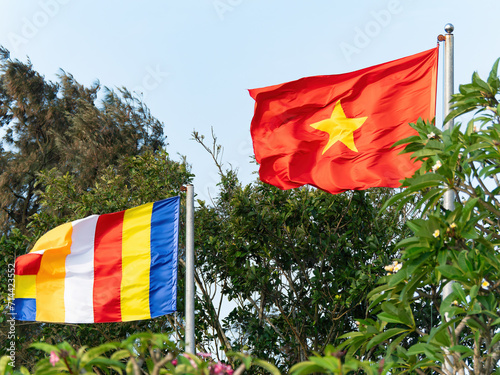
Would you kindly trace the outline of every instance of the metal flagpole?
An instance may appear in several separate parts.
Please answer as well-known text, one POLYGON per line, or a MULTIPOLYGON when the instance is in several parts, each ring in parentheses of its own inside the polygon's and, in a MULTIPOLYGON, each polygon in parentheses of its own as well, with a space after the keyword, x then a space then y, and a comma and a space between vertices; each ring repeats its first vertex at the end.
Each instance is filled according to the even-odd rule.
MULTIPOLYGON (((446 34, 444 37, 445 47, 444 54, 444 118, 446 118, 451 111, 450 104, 454 90, 454 35, 453 37, 454 26, 450 23, 445 25, 446 34)), ((443 205, 446 210, 454 210, 455 193, 451 189, 445 192, 443 199, 443 205)), ((453 374, 453 359, 451 355, 447 355, 444 366, 448 374, 453 374)), ((443 300, 452 293, 452 282, 449 282, 444 286, 442 296, 443 300)), ((443 124, 443 130, 447 130, 453 128, 453 119, 443 124)), ((444 320, 448 320, 447 314, 445 314, 444 320)))
MULTIPOLYGON (((454 90, 454 37, 452 33, 454 30, 454 26, 450 23, 445 25, 446 36, 445 37, 444 66, 444 118, 451 112, 450 103, 454 90)), ((454 205, 455 195, 453 191, 450 190, 445 193, 443 203, 446 210, 454 210, 454 205)), ((454 123, 453 119, 444 124, 443 129, 446 130, 453 128, 454 123)))
POLYGON ((194 189, 193 185, 187 185, 186 204, 186 262, 185 311, 185 352, 195 354, 195 329, 194 331, 195 321, 194 307, 195 295, 194 268, 194 189))

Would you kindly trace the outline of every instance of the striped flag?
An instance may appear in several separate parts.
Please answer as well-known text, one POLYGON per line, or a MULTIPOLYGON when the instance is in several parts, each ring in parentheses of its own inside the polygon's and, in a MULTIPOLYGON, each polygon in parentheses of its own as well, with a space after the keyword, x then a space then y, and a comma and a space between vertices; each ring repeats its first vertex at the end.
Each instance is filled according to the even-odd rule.
POLYGON ((118 322, 148 319, 171 313, 176 311, 179 208, 180 196, 146 204, 120 212, 92 216, 56 227, 41 237, 30 252, 17 258, 15 265, 15 316, 16 320, 68 323, 118 322))

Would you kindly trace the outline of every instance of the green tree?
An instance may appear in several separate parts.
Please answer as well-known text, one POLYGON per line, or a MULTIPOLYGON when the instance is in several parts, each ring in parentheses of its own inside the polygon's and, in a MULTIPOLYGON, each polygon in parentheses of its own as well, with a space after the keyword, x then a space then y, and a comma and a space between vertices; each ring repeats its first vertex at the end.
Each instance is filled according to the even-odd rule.
MULTIPOLYGON (((192 177, 187 164, 172 161, 165 152, 147 152, 141 155, 121 158, 115 166, 109 166, 98 175, 94 185, 85 192, 81 192, 76 178, 68 173, 62 174, 57 170, 43 171, 38 174, 38 181, 47 188, 40 195, 40 210, 30 219, 29 236, 25 236, 17 229, 8 236, 3 235, 0 244, 3 250, 7 249, 20 255, 19 245, 26 241, 31 245, 44 233, 57 225, 93 214, 119 211, 145 203, 180 194, 181 187, 190 182, 192 177)), ((16 342, 17 347, 16 358, 17 362, 31 369, 38 357, 27 348, 35 341, 44 342, 54 345, 60 342, 66 341, 75 346, 95 346, 107 342, 126 339, 131 333, 146 331, 169 333, 178 342, 182 341, 183 336, 173 314, 155 319, 125 323, 66 325, 29 322, 18 323, 16 342)), ((1 354, 8 350, 8 332, 10 327, 4 314, 3 322, 0 326, 0 335, 1 354)), ((179 293, 178 311, 183 311, 184 295, 179 293)), ((183 288, 182 268, 179 277, 179 290, 183 288)), ((4 295, 8 292, 5 284, 4 295)), ((183 241, 181 240, 181 258, 183 241)))
MULTIPOLYGON (((237 367, 233 369, 231 365, 215 361, 209 353, 190 354, 186 353, 180 354, 176 345, 166 334, 153 334, 149 332, 144 332, 131 335, 121 342, 109 342, 92 348, 82 347, 76 349, 68 343, 64 342, 54 345, 43 343, 34 343, 32 347, 44 352, 47 356, 37 362, 33 373, 41 375, 57 374, 104 373, 131 374, 136 375, 147 374, 156 375, 160 374, 173 375, 207 375, 211 374, 228 375, 241 375, 248 369, 262 368, 266 374, 280 375, 279 369, 266 362, 241 353, 230 353, 237 363, 237 367)), ((22 367, 18 370, 14 370, 8 356, 0 357, 0 375, 25 375, 30 373, 26 367, 22 367)))
MULTIPOLYGON (((7 273, 16 256, 24 254, 44 232, 62 223, 97 213, 113 212, 179 194, 181 187, 191 181, 190 169, 185 160, 173 161, 164 150, 165 142, 162 123, 150 114, 148 108, 125 89, 120 89, 118 93, 105 88, 102 100, 98 100, 100 87, 97 82, 89 88, 82 86, 69 74, 61 71, 58 84, 48 81, 35 70, 29 61, 25 63, 11 59, 7 50, 0 48, 0 123, 3 135, 0 150, 0 247, 2 251, 0 262, 0 290, 2 297, 0 321, 0 352, 8 350, 10 328, 7 312, 10 285, 7 273)), ((35 363, 36 356, 26 350, 30 343, 38 340, 53 343, 67 340, 75 345, 91 345, 122 338, 131 333, 149 328, 159 331, 173 330, 173 316, 158 320, 120 325, 64 325, 29 323, 17 323, 16 340, 18 360, 27 365, 35 363)))
POLYGON ((79 189, 83 191, 91 185, 99 173, 125 155, 137 155, 149 150, 155 151, 164 146, 163 125, 151 115, 145 104, 135 98, 124 88, 117 93, 106 88, 101 103, 96 100, 101 86, 97 82, 87 88, 76 82, 72 76, 62 71, 59 75, 60 83, 48 81, 34 69, 30 61, 26 63, 10 59, 8 51, 0 46, 0 126, 3 130, 2 146, 0 150, 0 228, 5 234, 14 227, 25 231, 32 215, 38 211, 40 203, 40 193, 46 188, 37 181, 37 172, 57 168, 62 174, 69 172, 78 181, 79 189))
POLYGON ((206 146, 202 136, 195 133, 194 137, 212 154, 221 174, 220 190, 211 207, 200 201, 196 216, 197 271, 200 279, 199 290, 204 291, 199 302, 199 318, 203 327, 215 327, 212 321, 223 320, 223 331, 214 330, 212 336, 198 337, 199 341, 215 339, 224 350, 247 350, 253 355, 273 362, 283 370, 288 370, 293 364, 304 360, 314 352, 323 352, 329 343, 339 343, 339 337, 355 328, 354 317, 364 314, 367 308, 366 295, 384 273, 383 266, 393 260, 395 242, 402 238, 404 213, 394 209, 386 210, 380 218, 376 216, 383 202, 394 193, 389 189, 377 189, 333 195, 313 188, 303 188, 284 191, 260 182, 242 186, 234 171, 223 171, 219 158, 221 149, 214 143, 213 147, 206 146), (233 304, 227 316, 222 320, 220 309, 213 310, 212 297, 218 293, 233 304))
POLYGON ((349 334, 345 345, 349 357, 355 356, 367 360, 377 361, 383 358, 390 364, 390 373, 447 374, 486 374, 499 373, 500 345, 500 258, 499 254, 500 234, 500 190, 498 177, 500 172, 500 107, 498 103, 500 80, 497 73, 498 60, 485 82, 474 72, 471 84, 460 85, 459 93, 453 96, 452 103, 453 110, 445 121, 466 114, 472 119, 465 124, 458 123, 453 129, 442 131, 421 121, 413 125, 420 135, 401 141, 407 144, 406 151, 423 162, 418 174, 405 182, 406 189, 388 201, 383 207, 398 207, 415 198, 414 194, 422 191, 423 197, 417 200, 416 208, 422 216, 407 223, 414 235, 399 242, 398 247, 401 251, 402 268, 383 278, 380 286, 371 291, 369 311, 373 318, 359 320, 359 330, 349 334), (415 305, 423 306, 436 317, 431 326, 421 326, 415 314, 415 305), (442 197, 448 191, 454 192, 456 200, 454 210, 446 210, 442 205, 442 197), (451 294, 442 299, 444 287, 451 284, 451 294))

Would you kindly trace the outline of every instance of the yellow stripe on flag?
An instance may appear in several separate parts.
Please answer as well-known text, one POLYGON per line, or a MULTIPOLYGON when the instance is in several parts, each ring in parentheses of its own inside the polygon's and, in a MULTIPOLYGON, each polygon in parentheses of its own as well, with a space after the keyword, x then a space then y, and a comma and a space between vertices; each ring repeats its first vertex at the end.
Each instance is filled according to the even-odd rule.
POLYGON ((15 298, 36 298, 36 275, 15 275, 15 298))
POLYGON ((123 221, 122 254, 121 309, 122 321, 127 321, 145 319, 150 319, 150 313, 149 301, 150 275, 150 226, 153 206, 153 202, 127 210, 126 209, 123 221))
POLYGON ((45 234, 36 244, 31 252, 38 250, 45 250, 43 254, 39 270, 36 281, 36 304, 37 306, 36 321, 65 322, 64 291, 65 273, 65 262, 66 256, 70 253, 72 230, 72 223, 66 223, 55 228, 45 234))

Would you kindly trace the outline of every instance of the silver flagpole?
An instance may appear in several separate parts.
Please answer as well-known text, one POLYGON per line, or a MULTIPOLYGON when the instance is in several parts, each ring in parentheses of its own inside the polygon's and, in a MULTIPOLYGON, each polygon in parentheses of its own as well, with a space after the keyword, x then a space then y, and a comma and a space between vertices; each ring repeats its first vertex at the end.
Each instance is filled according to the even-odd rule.
MULTIPOLYGON (((449 22, 445 27, 446 34, 445 37, 444 66, 444 118, 451 112, 450 103, 454 90, 454 37, 452 33, 454 30, 454 26, 449 22)), ((454 210, 454 205, 455 195, 453 191, 450 190, 445 193, 443 203, 446 210, 454 210)), ((443 129, 446 130, 451 129, 455 122, 451 120, 444 124, 443 129)))
MULTIPOLYGON (((454 35, 453 37, 454 26, 450 23, 445 25, 446 36, 445 34, 444 67, 444 119, 451 112, 450 103, 454 90, 454 35)), ((451 189, 445 192, 443 199, 443 205, 446 210, 454 210, 455 193, 451 189)), ((447 374, 453 375, 453 357, 447 353, 447 354, 444 366, 447 374)), ((443 300, 452 293, 452 282, 449 282, 444 286, 442 296, 443 300)), ((451 120, 443 125, 443 130, 447 130, 453 128, 454 122, 451 120)), ((447 314, 445 314, 444 320, 449 320, 447 314)))
POLYGON ((187 185, 186 204, 186 263, 185 308, 185 352, 195 354, 195 302, 194 261, 195 260, 194 253, 194 189, 193 185, 187 185))

